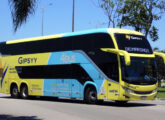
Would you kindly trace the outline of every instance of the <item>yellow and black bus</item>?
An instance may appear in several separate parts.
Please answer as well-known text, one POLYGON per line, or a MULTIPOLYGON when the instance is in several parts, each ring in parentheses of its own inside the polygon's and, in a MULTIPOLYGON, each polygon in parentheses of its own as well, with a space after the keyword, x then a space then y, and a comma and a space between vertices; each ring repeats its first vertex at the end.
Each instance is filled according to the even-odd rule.
POLYGON ((157 68, 155 60, 155 56, 148 41, 143 34, 135 31, 122 29, 114 29, 108 28, 106 29, 100 29, 78 32, 55 35, 47 36, 25 39, 2 42, 0 44, 0 92, 8 94, 15 98, 20 96, 25 99, 29 96, 44 96, 61 97, 78 99, 82 99, 89 103, 95 103, 99 100, 129 101, 132 100, 152 100, 156 97, 158 84, 157 81, 157 68))

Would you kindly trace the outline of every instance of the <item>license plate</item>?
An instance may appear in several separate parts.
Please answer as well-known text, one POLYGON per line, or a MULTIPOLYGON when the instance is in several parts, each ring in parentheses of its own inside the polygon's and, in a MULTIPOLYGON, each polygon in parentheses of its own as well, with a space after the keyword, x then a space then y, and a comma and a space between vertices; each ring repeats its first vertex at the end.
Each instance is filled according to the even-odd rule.
POLYGON ((143 100, 147 98, 146 96, 142 96, 141 99, 143 99, 143 100))

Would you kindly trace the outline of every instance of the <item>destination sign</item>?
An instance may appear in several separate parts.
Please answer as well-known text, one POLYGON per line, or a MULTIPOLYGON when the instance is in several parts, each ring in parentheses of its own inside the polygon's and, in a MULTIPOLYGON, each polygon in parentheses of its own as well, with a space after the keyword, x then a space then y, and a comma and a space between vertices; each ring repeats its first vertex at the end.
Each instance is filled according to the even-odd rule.
POLYGON ((149 49, 145 48, 141 48, 133 47, 125 47, 125 50, 129 52, 138 52, 145 53, 149 53, 149 49))

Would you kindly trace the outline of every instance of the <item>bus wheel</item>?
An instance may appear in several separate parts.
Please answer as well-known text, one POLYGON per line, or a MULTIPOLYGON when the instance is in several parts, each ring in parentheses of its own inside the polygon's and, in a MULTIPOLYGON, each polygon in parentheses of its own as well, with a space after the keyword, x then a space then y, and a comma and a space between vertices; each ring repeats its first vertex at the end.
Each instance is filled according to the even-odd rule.
POLYGON ((13 98, 18 98, 19 96, 18 88, 17 85, 12 85, 10 91, 12 99, 13 98))
POLYGON ((86 103, 91 104, 96 104, 97 102, 97 93, 95 89, 94 88, 90 88, 88 87, 85 92, 85 96, 84 99, 86 103))
POLYGON ((20 94, 23 99, 27 99, 29 97, 28 93, 28 89, 27 85, 23 85, 21 88, 20 94))

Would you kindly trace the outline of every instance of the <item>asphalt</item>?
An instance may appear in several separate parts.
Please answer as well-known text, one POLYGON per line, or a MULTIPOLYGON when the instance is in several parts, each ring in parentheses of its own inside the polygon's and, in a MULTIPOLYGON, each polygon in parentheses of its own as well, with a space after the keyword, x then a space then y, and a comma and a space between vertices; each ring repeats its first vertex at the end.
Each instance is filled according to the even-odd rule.
POLYGON ((165 102, 164 100, 144 101, 138 101, 128 102, 128 104, 124 105, 119 105, 112 101, 103 103, 98 105, 89 105, 84 103, 80 100, 70 100, 66 99, 44 98, 32 98, 27 100, 17 99, 10 98, 10 96, 2 94, 0 94, 0 120, 53 120, 67 120, 65 119, 72 120, 164 120, 165 118, 165 102))

